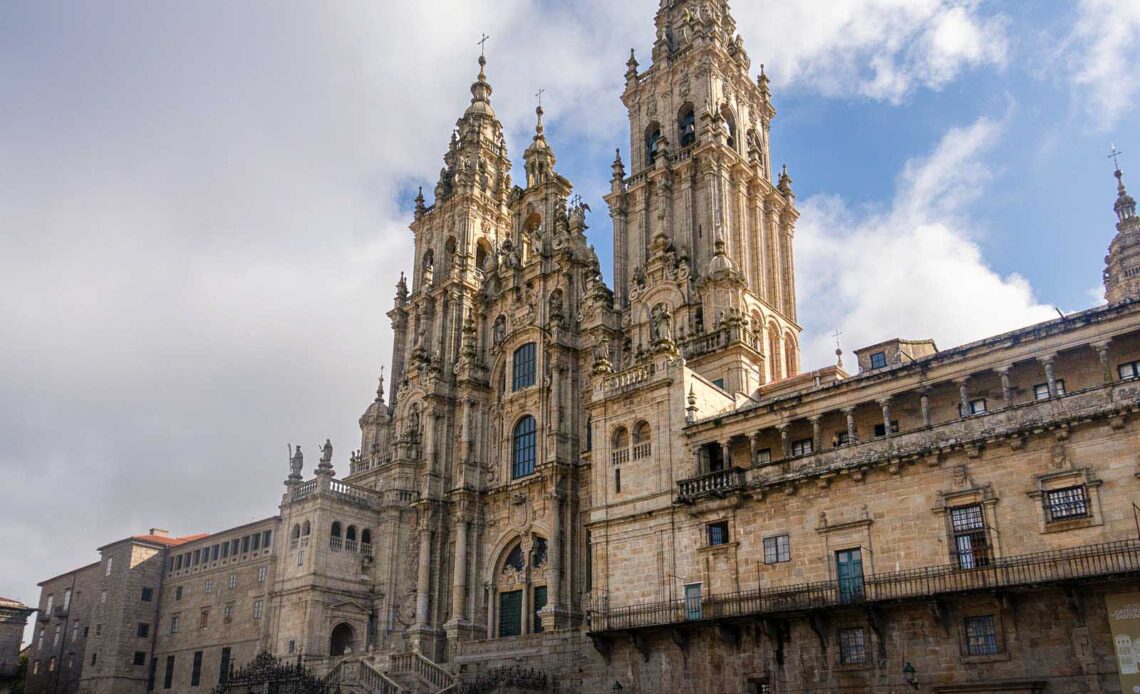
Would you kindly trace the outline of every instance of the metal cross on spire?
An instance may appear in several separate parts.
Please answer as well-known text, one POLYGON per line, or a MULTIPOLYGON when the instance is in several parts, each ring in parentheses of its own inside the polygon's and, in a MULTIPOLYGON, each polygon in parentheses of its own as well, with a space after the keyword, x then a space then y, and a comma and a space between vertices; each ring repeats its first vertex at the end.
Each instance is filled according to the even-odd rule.
POLYGON ((481 46, 481 56, 485 57, 485 44, 490 37, 484 33, 485 34, 481 34, 481 40, 476 43, 481 46))
POLYGON ((546 89, 540 88, 536 93, 536 97, 538 101, 538 106, 541 107, 542 103, 542 96, 546 89))
POLYGON ((1124 153, 1117 150, 1114 143, 1111 146, 1111 152, 1107 158, 1113 159, 1114 163, 1116 169, 1119 170, 1119 166, 1118 157, 1124 153))
POLYGON ((837 329, 831 334, 835 340, 836 345, 837 349, 841 349, 840 341, 840 337, 843 333, 837 329))

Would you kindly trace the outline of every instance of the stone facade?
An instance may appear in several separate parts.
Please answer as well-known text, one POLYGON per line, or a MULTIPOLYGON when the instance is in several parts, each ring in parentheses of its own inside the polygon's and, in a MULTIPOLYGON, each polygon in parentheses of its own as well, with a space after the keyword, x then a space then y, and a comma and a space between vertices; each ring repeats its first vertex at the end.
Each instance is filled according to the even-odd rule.
POLYGON ((171 539, 154 532, 105 546, 102 562, 45 582, 33 650, 32 691, 192 691, 218 683, 261 650, 298 661, 339 687, 370 692, 457 691, 461 683, 495 683, 499 690, 600 691, 933 691, 1120 691, 1107 599, 1140 590, 1137 508, 1140 379, 1140 286, 1130 280, 1140 226, 1118 170, 1117 230, 1104 271, 1108 305, 945 351, 929 340, 890 339, 856 351, 854 375, 841 364, 801 373, 793 253, 796 212, 790 177, 771 166, 772 93, 762 69, 756 77, 724 0, 662 2, 651 68, 643 70, 631 54, 622 98, 630 117, 629 173, 619 151, 607 200, 614 236, 616 288, 607 287, 585 234, 588 209, 559 172, 540 109, 516 186, 484 59, 445 154, 432 203, 415 198, 413 271, 399 282, 389 316, 395 334, 390 376, 360 419, 361 443, 338 480, 329 441, 308 478, 301 449, 292 451, 279 516, 207 536, 171 539), (60 618, 47 603, 71 588, 71 614, 60 618), (73 623, 79 637, 57 643, 53 634, 73 623))
POLYGON ((22 637, 29 616, 36 611, 17 601, 0 597, 0 694, 7 694, 16 682, 23 674, 20 667, 20 657, 22 637))

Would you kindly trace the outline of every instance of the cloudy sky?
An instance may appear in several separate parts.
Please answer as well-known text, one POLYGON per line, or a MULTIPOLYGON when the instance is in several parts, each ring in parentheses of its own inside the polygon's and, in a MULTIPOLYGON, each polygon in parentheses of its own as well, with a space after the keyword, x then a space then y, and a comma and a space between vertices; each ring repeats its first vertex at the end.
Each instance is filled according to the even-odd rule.
MULTIPOLYGON (((0 4, 0 435, 2 478, 0 594, 34 603, 37 581, 94 559, 97 545, 158 525, 178 534, 215 530, 274 513, 286 470, 286 442, 300 443, 314 461, 317 442, 331 436, 342 472, 391 342, 387 319, 395 281, 410 256, 409 214, 417 185, 432 189, 453 124, 469 100, 480 33, 490 34, 488 75, 516 164, 533 126, 534 92, 543 87, 549 137, 565 173, 593 207, 591 238, 608 266, 612 240, 603 202, 614 147, 629 151, 620 91, 630 46, 647 66, 657 0, 456 0, 448 2, 68 2, 10 0, 0 4)), ((1104 252, 1113 232, 1110 142, 1118 144, 1140 190, 1140 35, 1140 0, 834 0, 737 0, 734 11, 754 65, 766 63, 780 114, 774 126, 774 161, 788 163, 802 213, 796 243, 806 369, 831 363, 831 330, 840 329, 847 350, 892 336, 935 337, 942 348, 1096 304, 1104 252)))

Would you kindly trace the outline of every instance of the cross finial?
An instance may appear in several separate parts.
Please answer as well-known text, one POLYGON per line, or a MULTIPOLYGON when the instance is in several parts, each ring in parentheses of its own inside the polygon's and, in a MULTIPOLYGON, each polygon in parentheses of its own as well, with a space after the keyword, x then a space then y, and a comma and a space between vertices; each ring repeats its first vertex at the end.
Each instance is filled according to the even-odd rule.
POLYGON ((485 57, 485 43, 490 37, 484 33, 481 36, 481 40, 476 43, 481 46, 481 56, 485 57))
POLYGON ((1114 163, 1116 169, 1119 170, 1119 166, 1118 157, 1124 154, 1116 149, 1115 144, 1111 144, 1111 152, 1107 158, 1113 159, 1114 163))
POLYGON ((540 88, 536 93, 536 97, 538 101, 538 106, 541 107, 542 103, 542 96, 546 89, 540 88))
POLYGON ((836 346, 838 350, 841 347, 840 342, 840 336, 843 334, 837 329, 831 334, 835 340, 836 346))

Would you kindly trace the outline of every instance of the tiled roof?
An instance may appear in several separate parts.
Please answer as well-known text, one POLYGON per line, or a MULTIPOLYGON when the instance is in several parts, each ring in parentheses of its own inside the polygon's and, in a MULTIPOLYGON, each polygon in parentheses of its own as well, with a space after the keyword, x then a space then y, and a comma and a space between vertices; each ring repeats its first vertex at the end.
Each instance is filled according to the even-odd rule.
POLYGON ((209 533, 201 533, 180 537, 173 537, 146 534, 132 536, 132 539, 140 541, 170 546, 175 546, 207 537, 209 533))

